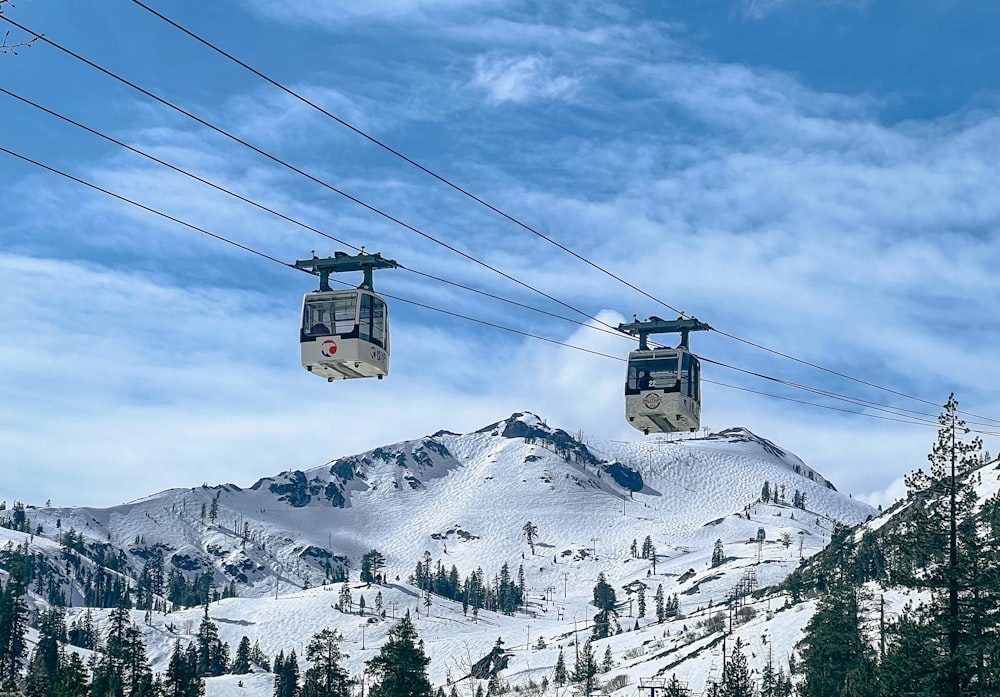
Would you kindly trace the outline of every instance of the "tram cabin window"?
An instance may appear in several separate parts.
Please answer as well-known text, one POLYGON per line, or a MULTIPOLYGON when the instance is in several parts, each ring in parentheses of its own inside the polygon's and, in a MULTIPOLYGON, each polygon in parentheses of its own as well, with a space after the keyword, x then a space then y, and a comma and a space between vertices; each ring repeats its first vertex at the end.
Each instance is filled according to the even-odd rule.
POLYGON ((378 297, 367 294, 362 294, 359 318, 359 338, 373 343, 382 348, 386 348, 386 312, 385 303, 378 297))
POLYGON ((684 353, 682 356, 679 380, 680 388, 681 392, 695 400, 699 400, 700 372, 700 362, 690 354, 684 353))
POLYGON ((677 380, 678 356, 674 355, 660 358, 633 360, 629 362, 627 384, 628 390, 637 391, 652 389, 672 391, 677 390, 677 380))
POLYGON ((349 293, 326 298, 308 299, 304 307, 303 329, 304 334, 313 336, 334 334, 344 337, 355 332, 356 320, 357 293, 349 293))

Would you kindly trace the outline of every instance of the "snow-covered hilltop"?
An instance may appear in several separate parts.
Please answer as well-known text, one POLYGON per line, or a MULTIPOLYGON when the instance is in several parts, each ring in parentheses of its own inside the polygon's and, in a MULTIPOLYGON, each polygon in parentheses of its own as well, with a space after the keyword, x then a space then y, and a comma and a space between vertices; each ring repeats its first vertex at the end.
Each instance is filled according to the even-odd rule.
MULTIPOLYGON (((515 651, 504 677, 513 684, 550 675, 558 652, 593 618, 592 590, 599 573, 604 573, 619 599, 615 624, 624 632, 597 643, 600 656, 609 647, 633 694, 638 677, 679 673, 696 690, 712 670, 711 636, 696 628, 738 587, 759 588, 781 581, 806 557, 823 547, 835 522, 855 524, 875 515, 869 506, 844 495, 794 455, 744 429, 731 429, 702 438, 648 438, 637 442, 581 441, 530 413, 519 413, 468 435, 444 432, 340 458, 320 467, 263 478, 247 490, 231 485, 172 490, 114 508, 28 508, 32 550, 57 559, 65 534, 72 529, 76 546, 90 556, 102 548, 133 585, 150 558, 162 557, 165 570, 237 592, 209 609, 232 646, 245 634, 271 654, 300 646, 314 632, 331 626, 345 633, 351 668, 357 671, 383 639, 389 623, 334 610, 341 574, 348 574, 355 603, 364 595, 369 611, 379 591, 389 618, 407 609, 421 614, 416 626, 432 657, 431 676, 436 685, 459 676, 461 662, 485 655, 499 636, 515 651), (409 580, 424 553, 447 569, 456 567, 462 579, 480 567, 489 580, 507 563, 513 575, 523 567, 526 603, 513 617, 484 611, 473 621, 458 602, 435 597, 429 609, 409 580), (385 557, 385 586, 359 584, 360 557, 374 548, 385 557), (680 617, 658 625, 651 604, 659 585, 667 597, 678 596, 680 617), (648 537, 656 549, 656 560, 632 552, 648 537), (645 618, 637 618, 640 590, 649 606, 645 618), (722 563, 711 564, 717 540, 724 550, 722 563), (529 521, 537 531, 529 543, 523 530, 529 521), (761 502, 765 484, 774 501, 761 502)), ((196 629, 201 609, 154 614, 144 631, 158 661, 165 660, 174 639, 196 629)), ((67 601, 81 606, 84 590, 76 574, 61 574, 60 583, 67 601)), ((788 652, 798 632, 774 627, 769 634, 788 652)), ((0 528, 0 544, 28 542, 29 535, 0 528)), ((761 607, 757 622, 779 621, 761 607)))

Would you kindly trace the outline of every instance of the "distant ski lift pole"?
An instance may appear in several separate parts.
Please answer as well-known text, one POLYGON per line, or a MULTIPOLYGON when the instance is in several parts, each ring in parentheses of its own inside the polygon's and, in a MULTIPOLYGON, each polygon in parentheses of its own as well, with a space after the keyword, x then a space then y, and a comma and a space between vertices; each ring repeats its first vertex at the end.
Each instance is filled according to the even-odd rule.
POLYGON ((302 365, 308 371, 329 381, 370 377, 381 379, 388 374, 390 349, 388 312, 387 303, 373 291, 373 272, 377 269, 399 268, 397 262, 382 257, 380 253, 351 255, 338 251, 331 257, 295 261, 294 267, 319 276, 319 290, 304 295, 300 339, 302 365), (332 290, 329 284, 330 274, 363 271, 363 281, 356 289, 332 290))
POLYGON ((700 388, 700 361, 690 350, 690 332, 711 330, 710 326, 694 318, 688 319, 666 320, 653 316, 644 321, 620 324, 617 330, 639 337, 639 350, 629 352, 625 390, 626 419, 630 425, 646 434, 697 430, 700 426, 701 395, 700 388), (676 348, 649 349, 648 336, 666 333, 680 333, 682 339, 676 348))

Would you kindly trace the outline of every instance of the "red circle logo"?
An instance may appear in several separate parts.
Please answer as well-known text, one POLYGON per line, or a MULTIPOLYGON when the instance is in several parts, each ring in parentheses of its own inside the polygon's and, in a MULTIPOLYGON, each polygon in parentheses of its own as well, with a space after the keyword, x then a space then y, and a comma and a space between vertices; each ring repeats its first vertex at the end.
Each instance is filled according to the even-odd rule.
POLYGON ((337 352, 338 348, 336 342, 328 339, 321 344, 321 352, 324 356, 328 358, 333 356, 337 352))

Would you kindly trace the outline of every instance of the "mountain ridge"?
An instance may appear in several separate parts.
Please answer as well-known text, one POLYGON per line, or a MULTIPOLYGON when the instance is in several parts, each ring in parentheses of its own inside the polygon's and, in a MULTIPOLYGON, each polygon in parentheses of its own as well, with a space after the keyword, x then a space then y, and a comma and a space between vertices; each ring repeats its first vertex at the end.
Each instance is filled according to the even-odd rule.
MULTIPOLYGON (((385 556, 385 585, 378 587, 388 604, 422 613, 421 592, 408 583, 417 563, 428 559, 455 568, 462 577, 481 567, 488 577, 505 565, 524 569, 526 601, 514 617, 490 613, 471 623, 459 604, 439 598, 420 625, 434 651, 448 663, 463 651, 459 637, 486 653, 499 633, 536 631, 551 636, 572 636, 572 615, 586 621, 591 587, 600 571, 622 595, 616 625, 648 637, 656 626, 632 616, 640 589, 651 597, 658 585, 679 598, 681 613, 702 623, 750 573, 760 588, 782 581, 805 558, 822 548, 835 522, 854 524, 874 515, 873 508, 837 493, 833 485, 789 451, 740 427, 699 438, 651 438, 627 443, 574 437, 529 412, 517 412, 467 435, 444 431, 334 459, 320 466, 263 477, 246 489, 230 484, 170 490, 111 508, 28 508, 31 525, 42 529, 30 542, 39 553, 58 560, 64 553, 60 543, 71 529, 88 556, 114 557, 118 575, 134 586, 150 560, 161 554, 165 572, 239 595, 213 604, 213 615, 248 624, 223 624, 219 631, 233 644, 247 626, 272 654, 292 639, 292 628, 307 633, 327 622, 356 637, 351 613, 327 612, 323 592, 346 576, 357 593, 373 594, 377 588, 358 583, 359 558, 374 548, 385 556), (648 536, 656 547, 655 560, 636 556, 629 548, 648 536), (278 597, 291 612, 320 612, 306 622, 269 606, 278 597), (726 556, 718 567, 710 561, 716 540, 725 544, 726 556), (760 501, 765 480, 785 501, 760 501), (521 528, 530 521, 538 534, 529 546, 521 528), (807 499, 802 507, 789 506, 793 491, 807 499)), ((617 644, 653 673, 673 662, 639 654, 627 630, 617 644)), ((86 592, 79 578, 58 573, 56 583, 75 606, 86 592)), ((175 609, 167 615, 154 614, 153 627, 176 625, 179 617, 197 618, 197 611, 175 609)), ((539 677, 538 669, 526 670, 520 659, 512 660, 510 673, 539 677)), ((438 664, 431 672, 438 684, 445 681, 446 668, 438 664)), ((165 635, 154 633, 148 639, 160 646, 165 635)), ((19 532, 17 544, 29 544, 27 535, 19 532)), ((372 628, 375 646, 382 630, 372 628)), ((542 651, 537 660, 555 659, 542 651)))

